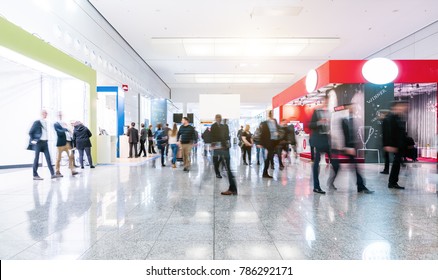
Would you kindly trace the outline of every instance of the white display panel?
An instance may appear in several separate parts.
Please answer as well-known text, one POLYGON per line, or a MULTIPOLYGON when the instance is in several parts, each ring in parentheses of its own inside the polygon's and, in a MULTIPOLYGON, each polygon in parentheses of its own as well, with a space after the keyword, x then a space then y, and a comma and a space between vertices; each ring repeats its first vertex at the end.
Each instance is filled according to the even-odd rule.
POLYGON ((240 94, 200 94, 199 97, 200 114, 199 118, 202 120, 214 120, 216 114, 221 114, 223 118, 230 119, 240 119, 240 94))

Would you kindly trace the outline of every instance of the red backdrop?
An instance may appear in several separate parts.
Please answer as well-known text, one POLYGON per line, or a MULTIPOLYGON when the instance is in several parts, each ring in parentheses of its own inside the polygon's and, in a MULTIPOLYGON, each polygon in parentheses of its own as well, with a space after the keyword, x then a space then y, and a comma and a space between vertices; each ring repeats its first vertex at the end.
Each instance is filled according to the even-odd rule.
POLYGON ((315 108, 314 106, 310 107, 306 106, 300 106, 286 105, 284 106, 283 107, 283 118, 287 120, 288 121, 298 121, 303 123, 304 125, 304 129, 306 133, 310 133, 309 124, 311 120, 312 115, 315 108))

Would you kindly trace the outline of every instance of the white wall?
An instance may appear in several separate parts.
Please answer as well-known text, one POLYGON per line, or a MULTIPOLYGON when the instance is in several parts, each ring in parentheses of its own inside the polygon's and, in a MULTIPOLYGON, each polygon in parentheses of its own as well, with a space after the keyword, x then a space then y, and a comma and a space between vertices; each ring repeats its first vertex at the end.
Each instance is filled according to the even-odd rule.
POLYGON ((438 59, 438 20, 430 25, 424 28, 377 52, 371 55, 367 59, 375 57, 386 57, 392 59, 438 59))
MULTIPOLYGON (((209 90, 201 89, 177 88, 172 90, 172 101, 175 103, 199 103, 199 94, 232 94, 237 93, 232 90, 226 92, 222 89, 207 89, 209 90)), ((267 105, 271 105, 272 101, 272 97, 285 89, 280 87, 278 90, 266 90, 262 88, 249 88, 247 92, 243 94, 240 94, 241 104, 248 103, 262 103, 267 105)))
POLYGON ((19 1, 0 1, 0 15, 29 32, 43 39, 64 52, 89 65, 98 72, 106 75, 119 84, 127 84, 132 88, 143 94, 163 98, 170 98, 170 90, 150 68, 141 59, 93 7, 87 0, 21 0, 19 1))

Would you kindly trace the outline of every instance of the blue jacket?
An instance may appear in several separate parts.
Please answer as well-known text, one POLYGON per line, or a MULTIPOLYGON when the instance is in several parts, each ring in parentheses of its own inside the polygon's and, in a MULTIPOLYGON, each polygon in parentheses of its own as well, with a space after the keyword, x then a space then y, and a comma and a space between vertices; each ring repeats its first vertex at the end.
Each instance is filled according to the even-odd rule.
POLYGON ((65 128, 58 122, 57 121, 54 125, 55 130, 57 134, 57 142, 56 146, 58 147, 62 147, 66 145, 67 143, 66 131, 67 133, 68 129, 65 128))

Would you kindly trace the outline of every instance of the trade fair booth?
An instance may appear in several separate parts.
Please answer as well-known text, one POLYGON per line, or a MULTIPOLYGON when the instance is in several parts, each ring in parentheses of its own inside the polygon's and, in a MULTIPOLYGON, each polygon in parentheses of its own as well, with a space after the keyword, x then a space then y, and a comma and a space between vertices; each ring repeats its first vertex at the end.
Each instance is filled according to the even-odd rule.
POLYGON ((358 155, 359 161, 366 162, 381 162, 383 157, 381 152, 382 148, 382 112, 390 109, 391 102, 395 100, 406 100, 409 104, 409 111, 407 115, 406 122, 408 136, 414 139, 418 152, 418 160, 424 162, 437 162, 437 100, 438 60, 391 60, 383 58, 377 58, 369 60, 332 60, 328 61, 316 69, 310 71, 307 75, 273 98, 272 105, 279 110, 279 119, 283 119, 300 124, 298 138, 298 147, 302 157, 310 158, 309 142, 308 141, 310 132, 309 125, 313 112, 321 103, 324 96, 328 96, 328 110, 332 112, 331 125, 331 136, 332 144, 336 147, 342 146, 342 132, 339 121, 349 113, 341 106, 350 103, 356 103, 355 117, 358 127, 357 136, 359 140, 358 155))

